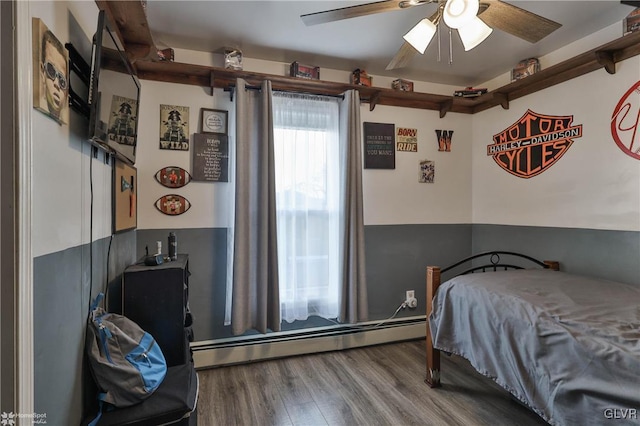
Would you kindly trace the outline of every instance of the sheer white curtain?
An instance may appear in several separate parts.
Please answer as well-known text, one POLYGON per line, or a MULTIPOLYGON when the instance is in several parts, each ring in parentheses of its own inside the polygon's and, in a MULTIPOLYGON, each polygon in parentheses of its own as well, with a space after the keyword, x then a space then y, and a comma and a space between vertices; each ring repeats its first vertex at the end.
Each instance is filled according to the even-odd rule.
POLYGON ((311 314, 333 319, 339 315, 342 256, 342 244, 340 228, 340 208, 345 186, 341 183, 341 154, 339 132, 339 100, 335 98, 275 92, 273 96, 273 118, 275 153, 278 260, 281 318, 289 322, 307 319, 311 314))

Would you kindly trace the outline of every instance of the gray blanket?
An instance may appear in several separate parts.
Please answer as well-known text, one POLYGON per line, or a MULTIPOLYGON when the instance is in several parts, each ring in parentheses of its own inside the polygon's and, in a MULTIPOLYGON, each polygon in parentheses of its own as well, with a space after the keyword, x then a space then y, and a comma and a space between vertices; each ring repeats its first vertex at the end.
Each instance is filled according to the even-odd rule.
MULTIPOLYGON (((429 322, 434 345, 438 349, 463 356, 482 374, 491 378, 550 423, 556 425, 599 425, 607 423, 618 425, 640 425, 640 288, 620 283, 546 270, 518 270, 470 274, 456 277, 442 284, 437 292, 429 322)), ((446 370, 441 375, 446 379, 446 370)))

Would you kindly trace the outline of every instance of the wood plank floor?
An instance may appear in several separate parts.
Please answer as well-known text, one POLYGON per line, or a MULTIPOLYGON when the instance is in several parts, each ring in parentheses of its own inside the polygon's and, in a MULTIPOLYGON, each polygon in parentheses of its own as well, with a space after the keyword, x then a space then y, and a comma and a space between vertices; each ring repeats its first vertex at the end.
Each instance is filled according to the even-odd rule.
POLYGON ((431 389, 424 383, 425 371, 425 343, 420 340, 252 363, 204 370, 199 371, 200 391, 197 411, 199 426, 328 425, 391 425, 395 426, 412 425, 523 425, 547 425, 542 419, 519 404, 490 380, 476 373, 466 360, 455 356, 442 356, 442 389, 431 389))

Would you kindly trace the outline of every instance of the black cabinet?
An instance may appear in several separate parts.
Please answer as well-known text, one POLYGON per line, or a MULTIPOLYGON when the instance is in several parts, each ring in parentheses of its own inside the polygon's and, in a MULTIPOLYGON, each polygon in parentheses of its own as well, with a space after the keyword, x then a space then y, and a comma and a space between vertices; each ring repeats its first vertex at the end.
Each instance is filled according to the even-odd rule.
POLYGON ((188 301, 189 287, 189 260, 187 254, 179 254, 177 260, 169 261, 157 266, 148 266, 139 263, 126 268, 123 275, 122 292, 122 311, 124 316, 128 317, 153 336, 160 346, 167 362, 168 367, 185 364, 190 358, 189 343, 187 337, 190 333, 189 327, 191 320, 188 301))

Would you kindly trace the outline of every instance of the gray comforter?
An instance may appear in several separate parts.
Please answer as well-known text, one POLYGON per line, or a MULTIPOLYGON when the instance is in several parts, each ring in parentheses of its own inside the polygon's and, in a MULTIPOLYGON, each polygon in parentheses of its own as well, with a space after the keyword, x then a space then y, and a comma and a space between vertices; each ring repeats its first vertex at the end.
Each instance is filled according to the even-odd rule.
MULTIPOLYGON (((482 374, 494 380, 550 423, 556 425, 640 424, 640 288, 620 283, 546 270, 518 270, 470 274, 456 277, 442 284, 437 292, 429 322, 434 345, 438 349, 463 356, 482 374)), ((446 370, 441 374, 446 379, 446 370)))

